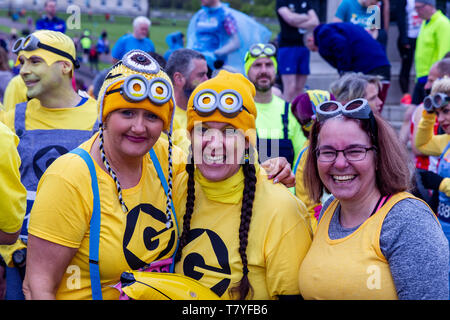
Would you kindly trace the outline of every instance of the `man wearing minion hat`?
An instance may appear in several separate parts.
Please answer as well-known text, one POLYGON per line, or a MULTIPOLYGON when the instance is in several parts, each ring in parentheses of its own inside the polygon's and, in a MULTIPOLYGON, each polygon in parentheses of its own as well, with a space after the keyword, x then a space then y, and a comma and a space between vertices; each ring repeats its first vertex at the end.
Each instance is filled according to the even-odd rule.
MULTIPOLYGON (((17 104, 15 108, 5 113, 4 118, 5 123, 20 139, 18 149, 22 163, 20 169, 22 183, 27 190, 27 208, 20 239, 5 252, 2 253, 9 266, 13 266, 12 255, 15 251, 24 248, 27 240, 28 231, 29 214, 33 205, 39 180, 48 167, 55 159, 73 149, 86 140, 98 129, 96 101, 91 98, 81 97, 73 90, 72 79, 74 70, 78 65, 76 59, 74 43, 69 37, 60 32, 45 30, 35 32, 27 37, 18 39, 12 49, 17 55, 17 62, 21 64, 20 75, 26 85, 29 101, 17 104)), ((7 268, 7 274, 8 288, 20 287, 9 282, 22 283, 15 268, 7 268)), ((15 292, 7 291, 7 299, 18 299, 23 298, 23 293, 19 290, 15 292)))
POLYGON ((189 99, 187 110, 187 129, 191 132, 192 152, 186 168, 188 175, 186 208, 175 268, 176 272, 194 278, 224 299, 275 299, 285 295, 298 295, 297 275, 300 264, 311 243, 311 231, 305 206, 283 186, 270 181, 251 151, 256 144, 255 125, 257 110, 254 102, 255 86, 241 74, 221 70, 217 76, 198 85, 189 99))
POLYGON ((256 89, 255 104, 258 111, 258 117, 256 121, 256 125, 258 137, 258 153, 261 160, 264 161, 269 158, 280 157, 285 157, 292 166, 296 155, 297 155, 303 146, 306 139, 302 132, 301 128, 290 110, 288 103, 272 93, 272 88, 275 81, 277 67, 276 52, 276 47, 270 44, 254 44, 247 53, 245 59, 245 71, 248 78, 254 85, 256 89))

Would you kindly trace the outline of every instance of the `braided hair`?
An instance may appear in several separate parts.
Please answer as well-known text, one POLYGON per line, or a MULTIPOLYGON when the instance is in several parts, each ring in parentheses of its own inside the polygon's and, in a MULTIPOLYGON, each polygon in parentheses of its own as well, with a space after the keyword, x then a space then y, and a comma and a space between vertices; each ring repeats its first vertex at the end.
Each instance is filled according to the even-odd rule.
MULTIPOLYGON (((243 165, 244 181, 244 185, 239 232, 239 252, 243 267, 242 271, 243 275, 241 279, 235 287, 229 289, 229 293, 234 298, 237 294, 237 299, 244 300, 248 294, 253 295, 253 289, 248 278, 248 261, 246 251, 248 243, 248 235, 251 219, 256 187, 256 171, 253 162, 253 157, 249 155, 249 149, 246 150, 245 162, 243 165)), ((190 155, 189 160, 186 166, 186 170, 188 174, 186 212, 184 217, 182 234, 180 238, 179 249, 176 258, 176 262, 181 259, 182 250, 187 244, 188 235, 190 230, 190 224, 193 212, 195 199, 195 187, 194 174, 195 168, 192 159, 192 155, 190 155)))
POLYGON ((118 193, 119 201, 120 201, 123 212, 126 213, 128 212, 128 209, 123 199, 121 186, 116 174, 112 168, 111 167, 106 157, 104 150, 104 137, 103 133, 104 129, 104 125, 103 122, 100 126, 99 131, 99 146, 101 157, 102 160, 108 172, 111 176, 115 182, 118 193))

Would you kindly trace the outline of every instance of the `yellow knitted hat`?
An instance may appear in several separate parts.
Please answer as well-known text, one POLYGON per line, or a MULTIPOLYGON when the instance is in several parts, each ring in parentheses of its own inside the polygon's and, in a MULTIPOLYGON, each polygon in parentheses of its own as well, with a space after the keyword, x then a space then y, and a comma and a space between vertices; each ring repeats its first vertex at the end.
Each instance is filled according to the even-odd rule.
POLYGON ((163 122, 163 128, 166 132, 170 131, 172 122, 174 106, 173 99, 173 90, 171 81, 167 74, 161 69, 159 65, 150 55, 143 51, 139 50, 132 50, 125 55, 120 62, 114 65, 105 78, 104 82, 99 92, 98 101, 100 117, 100 121, 104 122, 108 114, 115 110, 124 108, 148 110, 158 116, 163 122), (123 96, 125 82, 129 83, 130 89, 132 86, 132 96, 144 98, 137 102, 128 100, 123 96), (153 82, 148 92, 153 97, 153 101, 147 97, 146 98, 140 93, 146 91, 141 87, 146 81, 146 86, 153 82), (128 77, 138 75, 142 81, 127 82, 128 77), (157 104, 158 100, 167 102, 157 104))
POLYGON ((190 133, 196 122, 219 122, 228 123, 237 129, 242 129, 252 144, 256 146, 256 132, 255 121, 257 112, 254 100, 255 92, 255 87, 249 80, 239 73, 231 73, 222 69, 217 76, 198 85, 190 96, 187 107, 187 129, 190 133), (194 107, 194 99, 199 92, 206 89, 213 91, 219 95, 224 91, 233 90, 240 94, 242 101, 241 110, 233 117, 225 116, 217 109, 205 116, 198 113, 194 107))

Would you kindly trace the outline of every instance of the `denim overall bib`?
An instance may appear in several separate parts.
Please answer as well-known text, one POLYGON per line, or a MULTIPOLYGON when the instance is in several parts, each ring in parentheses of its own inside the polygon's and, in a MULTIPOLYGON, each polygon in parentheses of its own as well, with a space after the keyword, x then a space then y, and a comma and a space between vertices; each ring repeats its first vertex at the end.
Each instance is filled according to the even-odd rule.
POLYGON ((18 151, 21 159, 21 164, 20 168, 21 180, 27 191, 27 205, 26 212, 20 236, 20 239, 26 243, 28 235, 29 214, 35 199, 38 182, 44 172, 56 158, 70 151, 91 137, 98 129, 98 120, 92 131, 82 130, 55 129, 47 130, 38 129, 36 130, 25 130, 25 117, 27 102, 16 104, 15 115, 15 127, 16 133, 20 140, 18 147, 18 151))
POLYGON ((284 112, 282 115, 283 133, 283 139, 264 139, 257 137, 257 144, 258 156, 261 163, 271 158, 278 157, 285 157, 292 167, 295 156, 292 142, 288 136, 288 124, 289 104, 290 103, 286 102, 284 112), (272 145, 277 146, 278 150, 272 150, 272 145))

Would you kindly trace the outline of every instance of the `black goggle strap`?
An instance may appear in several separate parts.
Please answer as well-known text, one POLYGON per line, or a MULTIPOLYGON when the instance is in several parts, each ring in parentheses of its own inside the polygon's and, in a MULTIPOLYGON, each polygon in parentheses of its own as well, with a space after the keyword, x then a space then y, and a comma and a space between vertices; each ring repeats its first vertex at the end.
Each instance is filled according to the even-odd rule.
POLYGON ((58 49, 44 44, 40 42, 38 43, 38 47, 43 49, 54 53, 67 58, 73 62, 74 67, 78 69, 80 66, 79 62, 75 59, 69 54, 68 53, 58 49))
POLYGON ((28 37, 26 38, 21 38, 17 40, 13 46, 13 53, 19 54, 18 53, 23 50, 26 51, 31 51, 36 50, 36 45, 38 49, 39 48, 43 49, 61 56, 67 58, 73 63, 74 67, 78 69, 80 66, 79 62, 75 59, 68 53, 48 45, 44 44, 39 41, 39 39, 31 37, 28 41, 27 45, 23 45, 27 41, 28 37), (30 41, 36 41, 34 46, 30 44, 34 43, 30 41), (37 40, 32 40, 35 39, 37 40))

